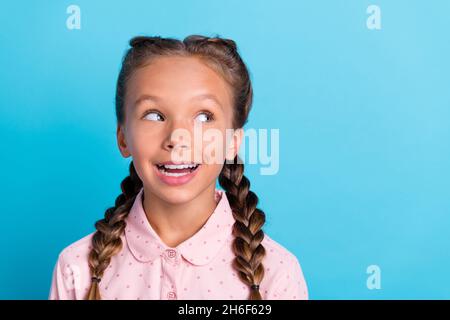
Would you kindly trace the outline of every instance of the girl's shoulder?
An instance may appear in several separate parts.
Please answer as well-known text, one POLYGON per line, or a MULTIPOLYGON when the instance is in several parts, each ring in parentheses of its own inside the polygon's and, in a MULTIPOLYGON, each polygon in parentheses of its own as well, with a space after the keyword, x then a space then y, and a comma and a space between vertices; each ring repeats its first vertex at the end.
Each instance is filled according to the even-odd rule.
MULTIPOLYGON (((267 256, 273 260, 274 259, 280 261, 292 262, 294 260, 298 260, 296 255, 278 242, 271 238, 266 232, 262 243, 266 251, 267 256)), ((284 263, 279 263, 282 264, 284 263)))
POLYGON ((63 248, 59 253, 58 260, 63 261, 66 263, 74 263, 87 260, 89 253, 92 248, 92 238, 95 232, 93 232, 73 242, 69 245, 63 248))
POLYGON ((274 293, 274 298, 279 299, 308 299, 308 288, 300 262, 297 256, 292 252, 278 242, 274 240, 269 236, 265 234, 262 244, 264 246, 266 253, 263 263, 265 270, 265 280, 272 289, 274 293))
POLYGON ((53 271, 52 282, 49 295, 49 299, 83 299, 90 285, 90 273, 88 261, 89 253, 92 247, 91 243, 94 232, 93 232, 74 242, 62 249, 59 254, 53 271))

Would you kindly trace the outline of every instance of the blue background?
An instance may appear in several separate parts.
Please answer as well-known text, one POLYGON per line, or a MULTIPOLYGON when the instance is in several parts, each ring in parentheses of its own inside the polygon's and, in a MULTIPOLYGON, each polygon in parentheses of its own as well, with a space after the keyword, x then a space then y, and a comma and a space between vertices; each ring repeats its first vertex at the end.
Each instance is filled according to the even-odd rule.
POLYGON ((247 128, 280 128, 280 172, 272 176, 259 175, 260 165, 246 165, 246 172, 267 216, 266 233, 299 257, 312 299, 450 299, 450 267, 450 146, 450 80, 449 1, 209 1, 129 1, 113 4, 109 1, 12 1, 1 4, 0 63, 0 135, 2 139, 1 175, 2 230, 1 234, 0 299, 47 299, 53 267, 59 252, 66 246, 93 231, 93 225, 120 192, 120 181, 126 176, 129 159, 121 158, 115 139, 114 90, 121 59, 130 37, 140 34, 183 38, 190 34, 218 35, 234 39, 252 74, 255 98, 247 128), (381 7, 381 31, 366 28, 367 8, 371 3, 381 7), (66 9, 71 3, 81 7, 81 30, 68 30, 66 9), (373 263, 381 268, 381 290, 368 290, 366 268, 373 263))

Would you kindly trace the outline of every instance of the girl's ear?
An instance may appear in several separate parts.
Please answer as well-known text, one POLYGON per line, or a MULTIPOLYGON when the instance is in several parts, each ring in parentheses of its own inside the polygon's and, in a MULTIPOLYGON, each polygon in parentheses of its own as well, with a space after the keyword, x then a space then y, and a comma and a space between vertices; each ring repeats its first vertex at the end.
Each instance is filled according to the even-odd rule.
POLYGON ((123 157, 127 158, 127 157, 131 156, 127 146, 125 136, 123 127, 120 125, 118 125, 117 128, 117 141, 119 149, 123 157))
POLYGON ((227 147, 226 154, 226 159, 230 161, 233 161, 237 154, 238 154, 242 140, 244 135, 244 131, 242 127, 238 129, 234 130, 229 146, 227 147))

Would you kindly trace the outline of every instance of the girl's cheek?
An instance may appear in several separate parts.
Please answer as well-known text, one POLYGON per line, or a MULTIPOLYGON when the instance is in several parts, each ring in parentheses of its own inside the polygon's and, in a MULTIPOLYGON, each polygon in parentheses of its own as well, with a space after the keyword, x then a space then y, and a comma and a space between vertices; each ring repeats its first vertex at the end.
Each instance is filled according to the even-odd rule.
POLYGON ((137 155, 141 154, 145 154, 157 145, 158 141, 156 137, 149 132, 145 130, 133 130, 130 134, 128 139, 128 143, 131 153, 137 155))
POLYGON ((212 142, 210 140, 207 144, 203 149, 203 157, 206 163, 209 164, 216 164, 220 165, 224 162, 226 149, 224 144, 226 143, 220 139, 217 140, 212 142))

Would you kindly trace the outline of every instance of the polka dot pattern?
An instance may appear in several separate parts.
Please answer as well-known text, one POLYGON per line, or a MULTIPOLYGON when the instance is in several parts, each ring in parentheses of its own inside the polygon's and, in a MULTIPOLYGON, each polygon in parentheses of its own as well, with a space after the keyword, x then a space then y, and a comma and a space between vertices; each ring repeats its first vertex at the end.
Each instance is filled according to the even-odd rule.
MULTIPOLYGON (((249 286, 242 281, 239 274, 232 266, 235 257, 232 248, 232 228, 234 221, 226 194, 222 191, 216 189, 215 196, 218 205, 206 222, 198 232, 175 248, 169 247, 163 242, 148 221, 142 206, 142 189, 141 189, 126 219, 127 224, 122 238, 123 246, 120 252, 111 258, 111 262, 106 269, 99 285, 102 299, 118 300, 125 299, 162 299, 166 300, 189 299, 238 299, 247 300, 250 292, 249 286)), ((266 249, 266 256, 263 261, 265 276, 259 288, 263 299, 308 299, 308 291, 299 262, 293 254, 272 239, 266 234, 263 240, 263 245, 266 249)), ((64 249, 59 256, 54 269, 49 299, 83 299, 90 287, 90 272, 87 261, 91 249, 92 233, 64 249), (76 277, 67 270, 75 270, 79 273, 76 277)))

